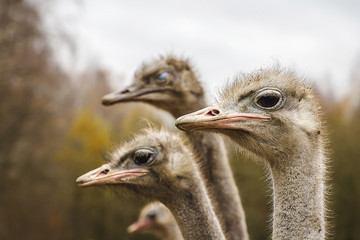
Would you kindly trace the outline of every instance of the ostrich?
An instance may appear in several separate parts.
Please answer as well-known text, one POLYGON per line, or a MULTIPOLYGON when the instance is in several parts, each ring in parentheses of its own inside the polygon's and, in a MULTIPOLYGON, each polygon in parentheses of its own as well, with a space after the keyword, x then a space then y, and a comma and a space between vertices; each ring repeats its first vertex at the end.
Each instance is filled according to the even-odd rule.
POLYGON ((159 202, 155 201, 148 204, 141 210, 138 220, 128 227, 128 232, 133 233, 137 232, 140 233, 148 233, 153 234, 163 240, 183 240, 180 230, 173 216, 168 208, 159 202))
MULTIPOLYGON (((142 102, 150 104, 169 112, 176 118, 206 106, 204 93, 201 84, 188 61, 175 58, 171 56, 167 56, 145 66, 135 73, 133 84, 122 90, 111 93, 103 97, 102 103, 107 106, 123 102, 142 102)), ((215 211, 221 223, 224 233, 232 240, 244 240, 249 239, 245 219, 245 215, 237 187, 233 177, 222 138, 219 136, 209 133, 191 132, 187 134, 199 158, 196 159, 201 171, 215 211)))
POLYGON ((324 146, 326 142, 321 116, 322 115, 318 101, 311 89, 304 84, 301 78, 292 72, 277 67, 263 70, 236 79, 223 93, 219 103, 190 114, 181 117, 176 120, 177 127, 185 131, 202 130, 212 131, 225 134, 246 151, 266 161, 270 168, 273 193, 273 214, 272 239, 324 239, 326 234, 324 194, 326 189, 324 181, 326 170, 326 150, 324 146))
POLYGON ((165 131, 165 130, 158 131, 153 129, 146 129, 144 133, 136 136, 132 141, 128 142, 114 152, 109 159, 108 163, 79 177, 76 182, 82 187, 98 185, 115 185, 125 191, 135 192, 148 199, 158 200, 168 207, 174 216, 185 239, 225 239, 221 229, 220 224, 214 212, 204 184, 197 166, 194 161, 194 155, 191 149, 178 134, 165 131))

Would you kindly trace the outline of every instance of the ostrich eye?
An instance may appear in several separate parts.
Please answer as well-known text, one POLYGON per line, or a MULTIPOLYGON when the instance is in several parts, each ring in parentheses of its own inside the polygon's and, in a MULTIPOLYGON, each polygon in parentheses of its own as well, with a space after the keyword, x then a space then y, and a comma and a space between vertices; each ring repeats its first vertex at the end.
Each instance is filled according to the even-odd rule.
POLYGON ((155 213, 151 213, 147 215, 147 218, 153 220, 156 218, 156 214, 155 213))
POLYGON ((133 160, 134 160, 136 164, 141 165, 146 165, 151 163, 154 159, 156 155, 157 154, 153 151, 149 149, 140 149, 136 151, 133 156, 133 160))
POLYGON ((160 73, 157 78, 157 80, 161 82, 165 81, 168 77, 169 76, 169 72, 165 71, 161 73, 160 73))
POLYGON ((278 90, 273 89, 270 89, 262 91, 261 92, 257 94, 254 100, 254 102, 255 106, 256 106, 263 109, 276 109, 278 108, 283 104, 284 100, 283 94, 278 90))
POLYGON ((277 96, 273 95, 268 95, 270 96, 262 96, 262 97, 258 99, 257 104, 265 108, 270 108, 275 106, 280 100, 281 99, 277 96))

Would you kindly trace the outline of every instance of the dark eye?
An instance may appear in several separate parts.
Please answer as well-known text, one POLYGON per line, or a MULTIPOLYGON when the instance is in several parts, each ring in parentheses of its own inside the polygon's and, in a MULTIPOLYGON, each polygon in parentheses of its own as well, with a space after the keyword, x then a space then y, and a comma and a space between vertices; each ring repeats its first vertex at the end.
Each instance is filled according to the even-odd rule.
POLYGON ((263 107, 268 108, 274 107, 279 101, 281 99, 277 96, 271 95, 267 96, 264 96, 258 99, 257 104, 263 107))
POLYGON ((254 104, 259 107, 261 108, 270 109, 275 109, 281 106, 283 102, 283 96, 280 91, 276 90, 269 90, 269 89, 261 92, 255 97, 254 104))
POLYGON ((156 218, 156 213, 151 213, 147 215, 147 218, 153 220, 156 218))
POLYGON ((151 163, 154 159, 156 155, 157 154, 153 151, 149 149, 140 149, 136 151, 133 156, 133 160, 134 160, 136 164, 141 165, 145 165, 151 163))
POLYGON ((169 76, 169 72, 165 71, 163 72, 162 73, 158 75, 157 80, 161 81, 165 81, 168 77, 169 76))

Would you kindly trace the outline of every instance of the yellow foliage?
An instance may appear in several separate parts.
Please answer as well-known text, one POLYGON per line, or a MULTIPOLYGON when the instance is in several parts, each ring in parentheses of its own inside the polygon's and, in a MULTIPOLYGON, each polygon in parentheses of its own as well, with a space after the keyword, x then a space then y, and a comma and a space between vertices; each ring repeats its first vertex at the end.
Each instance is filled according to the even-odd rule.
POLYGON ((57 159, 60 163, 61 166, 69 167, 74 169, 73 175, 78 175, 90 168, 100 165, 102 160, 102 154, 108 149, 111 133, 111 128, 109 124, 97 114, 90 109, 83 109, 78 112, 71 125, 64 143, 57 155, 57 159))
POLYGON ((108 146, 108 142, 111 134, 111 129, 108 123, 98 115, 94 113, 89 109, 84 109, 78 113, 68 134, 68 141, 77 141, 82 144, 84 151, 93 154, 99 153, 103 149, 108 146))

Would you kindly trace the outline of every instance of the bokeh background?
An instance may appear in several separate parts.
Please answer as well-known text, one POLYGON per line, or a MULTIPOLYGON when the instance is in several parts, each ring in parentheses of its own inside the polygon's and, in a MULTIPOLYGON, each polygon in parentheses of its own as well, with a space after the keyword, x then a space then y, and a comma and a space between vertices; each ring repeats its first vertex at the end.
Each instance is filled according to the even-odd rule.
MULTIPOLYGON (((332 218, 332 238, 337 239, 360 239, 360 26, 360 4, 356 1, 303 1, 296 3, 285 1, 178 1, 157 1, 33 0, 0 0, 0 239, 8 240, 17 239, 39 240, 44 239, 156 239, 149 236, 139 235, 129 236, 125 228, 135 220, 146 200, 125 197, 106 188, 79 189, 74 182, 78 176, 102 163, 102 156, 113 146, 145 126, 143 119, 149 119, 156 124, 171 126, 173 120, 167 114, 143 104, 125 104, 107 108, 100 105, 102 95, 128 84, 136 68, 144 61, 169 52, 190 58, 200 74, 211 102, 220 87, 237 72, 246 72, 278 62, 282 65, 295 69, 308 78, 319 92, 328 120, 330 139, 330 181, 332 192, 329 202, 332 218)), ((269 189, 264 181, 264 170, 250 159, 237 160, 237 155, 228 144, 234 175, 238 184, 246 214, 251 239, 267 239, 269 235, 269 215, 271 203, 269 189)))

